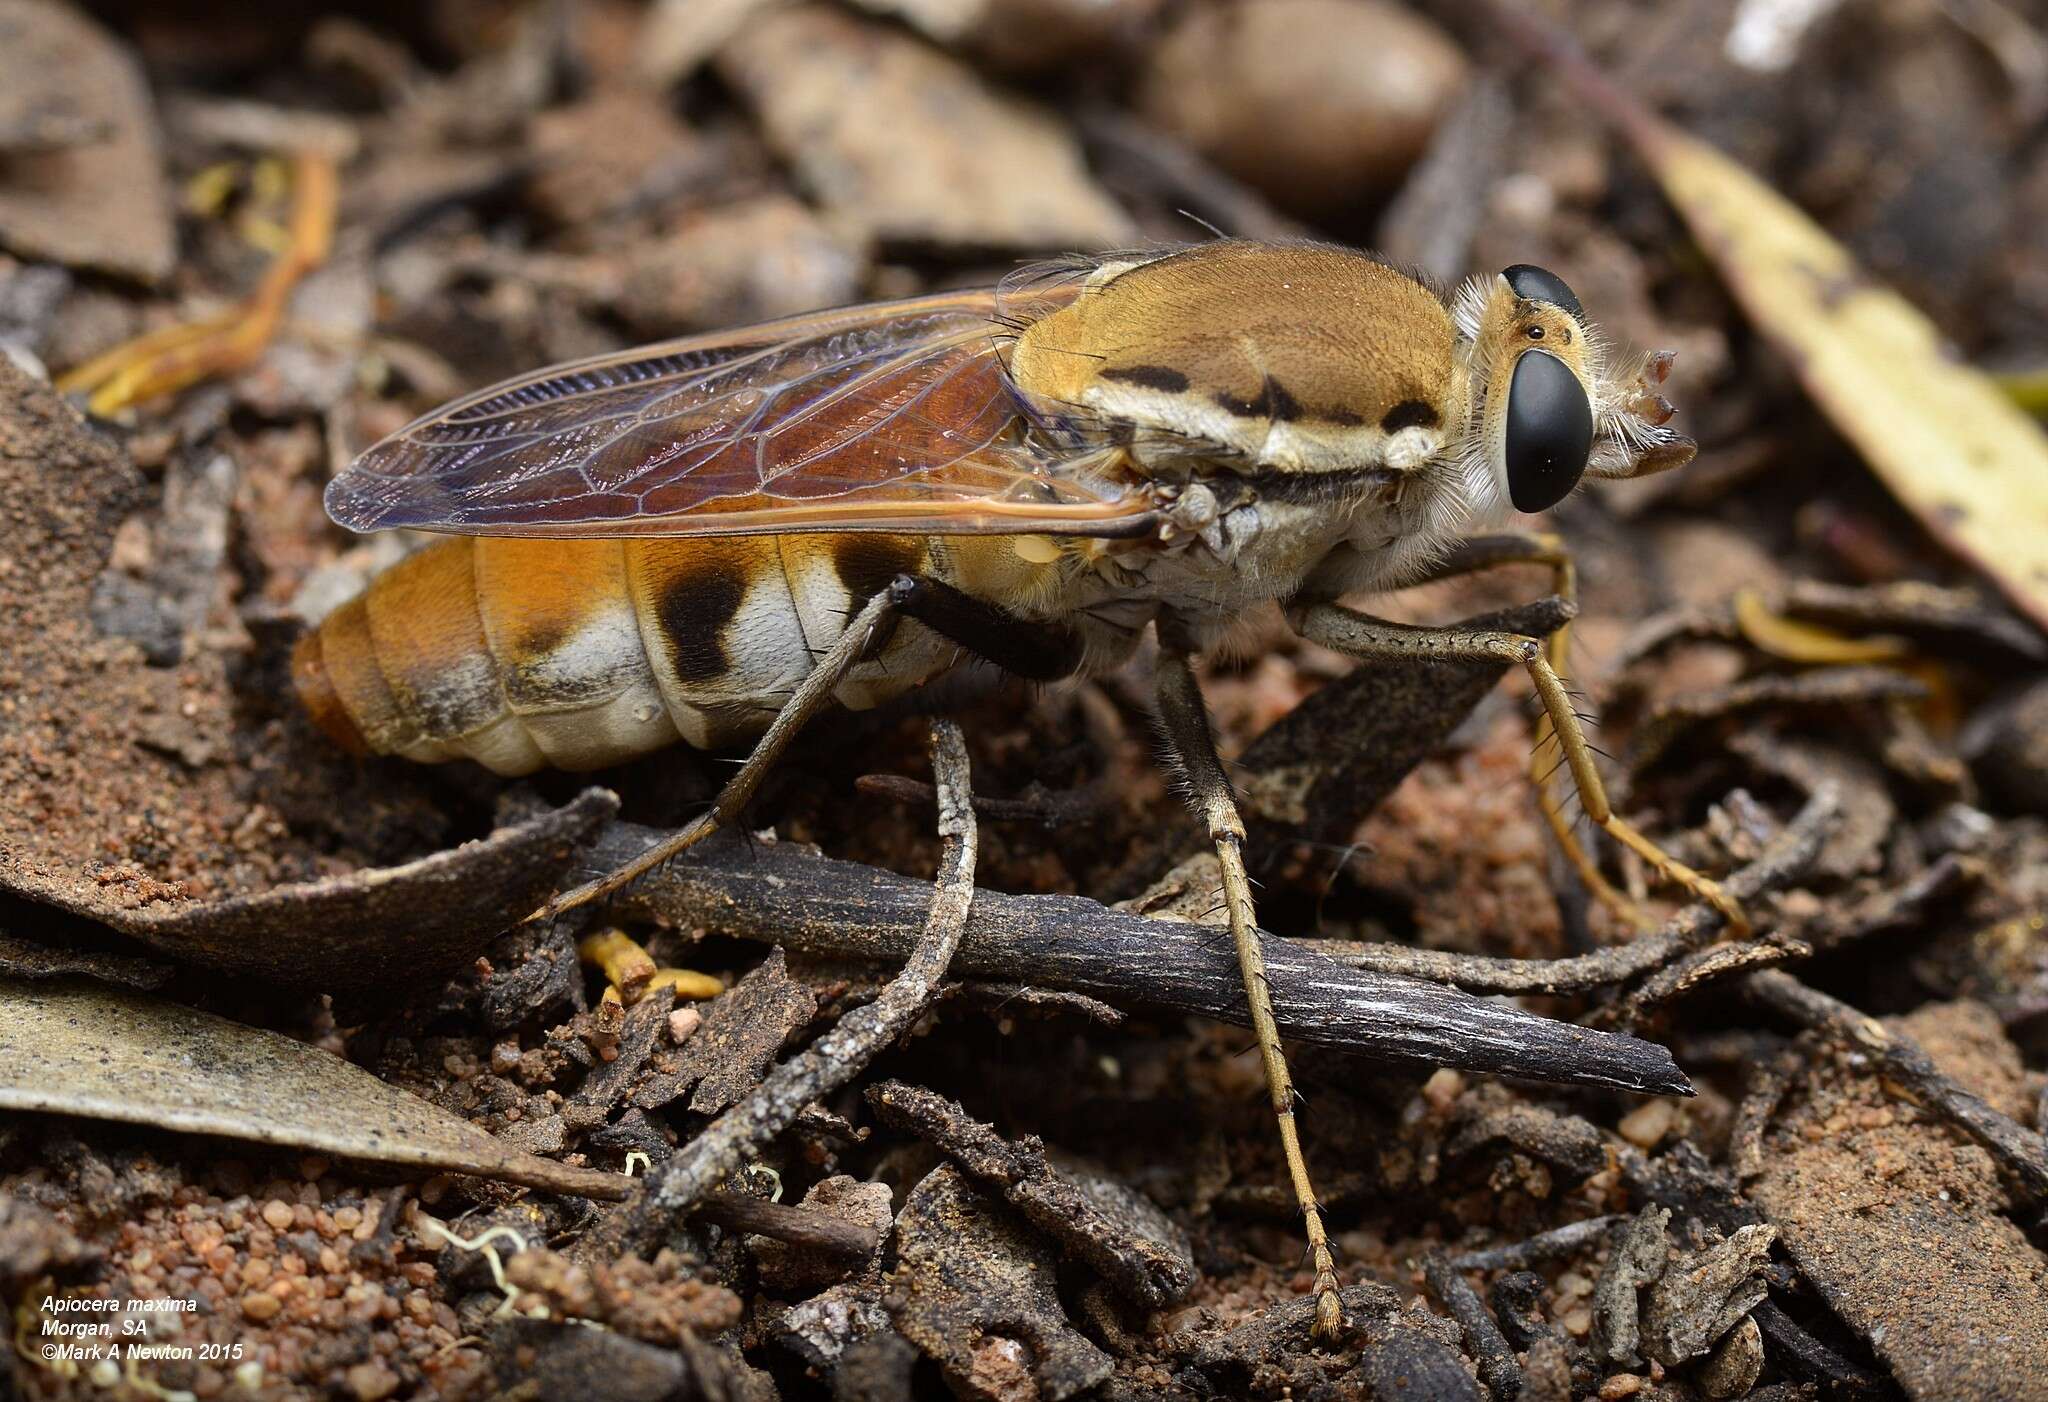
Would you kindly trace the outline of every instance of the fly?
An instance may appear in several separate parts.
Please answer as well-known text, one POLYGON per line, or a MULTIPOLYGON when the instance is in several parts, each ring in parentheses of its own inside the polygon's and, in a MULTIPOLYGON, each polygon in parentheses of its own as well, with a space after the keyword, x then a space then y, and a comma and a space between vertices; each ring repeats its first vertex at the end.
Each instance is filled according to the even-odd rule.
MULTIPOLYGON (((1101 671, 1127 660, 1148 623, 1160 639, 1158 712, 1222 867, 1225 904, 1314 1270, 1319 1335, 1340 1325, 1335 1265, 1297 1141, 1292 1090, 1264 980, 1239 818, 1189 663, 1251 605, 1278 600, 1302 634, 1361 660, 1499 658, 1527 667, 1589 818, 1667 879, 1744 920, 1717 885, 1673 859, 1611 810, 1560 674, 1564 639, 1394 625, 1337 605, 1336 599, 1518 559, 1549 565, 1559 594, 1573 593, 1572 562, 1553 536, 1515 534, 1445 566, 1453 542, 1562 501, 1585 476, 1628 478, 1683 465, 1695 452, 1660 393, 1669 355, 1618 363, 1562 279, 1526 264, 1468 282, 1450 300, 1389 263, 1337 246, 1229 241, 1044 264, 989 288, 830 311, 583 360, 486 388, 423 417, 358 457, 327 489, 328 512, 349 529, 417 528, 451 535, 388 569, 299 643, 295 685, 320 728, 351 749, 429 761, 471 759, 501 774, 610 766, 680 740, 703 748, 757 742, 711 810, 633 863, 549 904, 554 913, 606 895, 737 818, 791 735, 830 704, 869 708, 933 678, 967 654, 1033 680, 1101 671)), ((1630 911, 1583 850, 1539 777, 1544 816, 1595 894, 1630 911)))

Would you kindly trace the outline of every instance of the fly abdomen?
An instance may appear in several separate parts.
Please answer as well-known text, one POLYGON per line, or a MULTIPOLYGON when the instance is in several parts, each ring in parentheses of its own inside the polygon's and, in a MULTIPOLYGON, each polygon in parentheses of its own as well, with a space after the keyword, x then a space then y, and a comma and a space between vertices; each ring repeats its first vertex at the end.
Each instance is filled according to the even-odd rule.
MULTIPOLYGON (((897 571, 923 567, 925 542, 908 537, 741 537, 627 540, 456 538, 429 545, 386 571, 302 639, 294 655, 294 681, 315 723, 349 749, 426 761, 470 758, 504 775, 610 766, 683 739, 700 749, 735 745, 758 735, 869 595, 897 571)), ((885 652, 841 687, 841 700, 861 707, 915 684, 939 665, 939 651, 916 625, 905 625, 885 652)))
POLYGON ((361 595, 335 611, 300 643, 294 657, 294 679, 313 719, 332 736, 355 749, 427 762, 468 757, 503 775, 525 774, 546 766, 594 768, 670 743, 676 737, 648 671, 624 589, 618 542, 543 542, 458 538, 429 545, 379 575, 361 595))

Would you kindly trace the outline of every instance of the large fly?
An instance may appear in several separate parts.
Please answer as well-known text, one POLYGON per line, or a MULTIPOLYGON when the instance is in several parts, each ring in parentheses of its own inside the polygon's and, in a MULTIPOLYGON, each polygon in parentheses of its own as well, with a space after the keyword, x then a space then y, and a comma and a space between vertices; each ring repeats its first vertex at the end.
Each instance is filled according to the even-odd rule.
MULTIPOLYGON (((1449 302, 1409 274, 1362 253, 1310 243, 1224 242, 1047 264, 991 288, 818 313, 554 367, 480 391, 422 418, 360 456, 327 490, 329 513, 356 531, 409 526, 453 536, 400 561, 300 642, 295 683, 315 722, 350 749, 431 761, 471 759, 503 774, 610 766, 680 740, 702 747, 758 742, 711 810, 629 865, 550 903, 554 913, 603 897, 736 819, 793 733, 828 706, 872 707, 973 656, 1024 678, 1051 679, 1120 665, 1149 625, 1159 636, 1159 718, 1220 861, 1226 907, 1315 1271, 1319 1333, 1339 1326, 1335 1266, 1296 1137, 1292 1091, 1263 978, 1240 822, 1189 662, 1251 605, 1276 599, 1302 634, 1361 660, 1499 658, 1527 668, 1588 817, 1660 875, 1744 920, 1716 884, 1673 859, 1611 810, 1560 674, 1563 639, 1395 625, 1338 605, 1339 595, 1407 586, 1463 568, 1520 560, 1548 564, 1561 594, 1572 593, 1571 559, 1552 536, 1515 534, 1451 557, 1460 538, 1557 504, 1587 475, 1627 478, 1682 465, 1694 452, 1659 392, 1670 357, 1616 363, 1565 282, 1528 264, 1467 283, 1449 302)), ((1588 857, 1539 778, 1545 818, 1596 895, 1632 912, 1588 857)))

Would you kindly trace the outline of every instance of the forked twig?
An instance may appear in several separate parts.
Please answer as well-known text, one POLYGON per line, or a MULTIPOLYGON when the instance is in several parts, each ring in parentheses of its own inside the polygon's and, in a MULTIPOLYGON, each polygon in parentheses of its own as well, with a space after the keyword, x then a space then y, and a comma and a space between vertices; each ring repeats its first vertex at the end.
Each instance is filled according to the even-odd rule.
POLYGON ((932 722, 931 751, 939 801, 939 830, 944 840, 938 879, 922 934, 910 959, 873 1002, 849 1013, 807 1049, 774 1069, 761 1085, 721 1115, 649 1177, 643 1199, 625 1211, 645 1223, 666 1222, 692 1210, 797 1118, 803 1107, 845 1086, 931 1007, 965 927, 972 897, 978 831, 972 809, 968 756, 962 734, 954 721, 939 719, 932 722))
MULTIPOLYGON (((1710 904, 1697 903, 1680 912, 1656 933, 1590 954, 1550 960, 1528 960, 1464 954, 1379 943, 1305 938, 1295 942, 1350 968, 1430 980, 1476 993, 1549 995, 1587 991, 1612 986, 1665 967, 1702 946, 1726 924, 1724 916, 1710 904)), ((1832 786, 1815 790, 1799 813, 1757 859, 1722 882, 1723 889, 1740 902, 1748 902, 1799 877, 1812 863, 1840 815, 1840 799, 1832 786)))

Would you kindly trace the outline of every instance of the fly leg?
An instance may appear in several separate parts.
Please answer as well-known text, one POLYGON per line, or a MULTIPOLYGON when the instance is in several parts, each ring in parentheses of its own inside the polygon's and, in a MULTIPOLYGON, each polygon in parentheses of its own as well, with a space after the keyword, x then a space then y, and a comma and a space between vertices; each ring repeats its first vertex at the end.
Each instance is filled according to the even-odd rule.
POLYGON ((1433 628, 1391 623, 1330 603, 1295 604, 1288 610, 1290 622, 1304 638, 1365 662, 1396 658, 1414 661, 1502 660, 1523 665, 1533 681, 1549 723, 1554 729, 1586 814, 1598 827, 1642 857, 1662 878, 1711 904, 1726 917, 1730 934, 1740 938, 1750 927, 1740 905, 1715 882, 1676 860, 1612 810, 1569 695, 1539 639, 1512 633, 1455 628, 1433 628))
POLYGON ((1024 620, 925 576, 901 575, 867 602, 791 695, 739 769, 729 779, 707 811, 615 871, 553 898, 530 918, 540 921, 608 896, 737 821, 777 761, 812 718, 832 704, 837 688, 855 668, 885 646, 901 617, 914 618, 973 654, 1026 677, 1045 681, 1074 672, 1083 656, 1078 638, 1064 630, 1024 620))
POLYGON ((1079 634, 1063 626, 1032 621, 964 593, 950 585, 930 577, 904 575, 891 586, 897 593, 897 609, 975 656, 1013 675, 1032 681, 1054 681, 1074 674, 1082 665, 1084 650, 1079 634))
MULTIPOLYGON (((1587 891, 1637 930, 1647 930, 1655 924, 1636 903, 1607 880, 1569 822, 1556 790, 1554 769, 1546 768, 1544 752, 1548 741, 1558 733, 1547 706, 1536 722, 1528 773, 1537 794, 1539 810, 1563 853, 1587 891)), ((1576 565, 1562 538, 1552 533, 1516 533, 1479 536, 1463 541, 1418 582, 1433 582, 1510 564, 1524 563, 1545 565, 1552 571, 1551 592, 1576 607, 1576 565)), ((1543 643, 1544 660, 1560 679, 1567 670, 1570 623, 1552 632, 1543 643)))
POLYGON ((1224 902, 1288 1172, 1303 1217, 1315 1280, 1315 1337, 1328 1341, 1337 1338, 1343 1323, 1333 1256, 1302 1152, 1295 1117, 1295 1093, 1276 1025, 1244 855, 1245 830, 1213 738, 1206 709, 1186 653, 1163 649, 1157 673, 1157 704, 1165 738, 1187 779, 1189 804, 1215 846, 1221 870, 1224 902))

